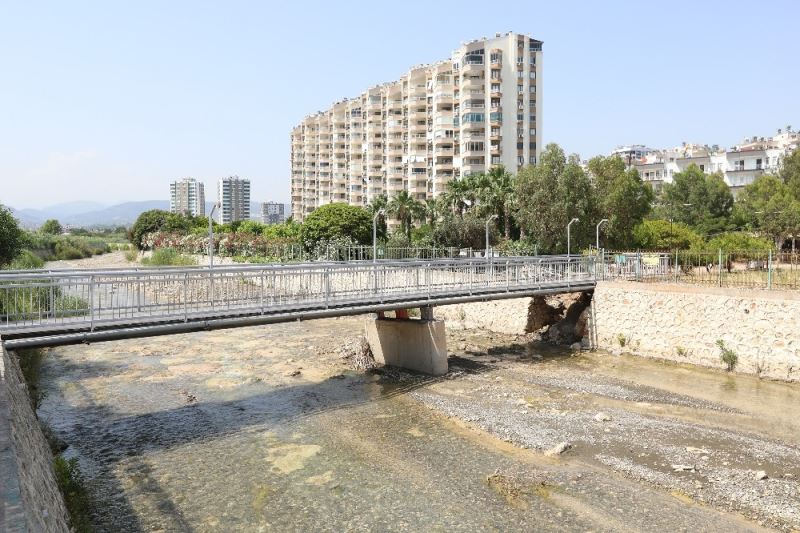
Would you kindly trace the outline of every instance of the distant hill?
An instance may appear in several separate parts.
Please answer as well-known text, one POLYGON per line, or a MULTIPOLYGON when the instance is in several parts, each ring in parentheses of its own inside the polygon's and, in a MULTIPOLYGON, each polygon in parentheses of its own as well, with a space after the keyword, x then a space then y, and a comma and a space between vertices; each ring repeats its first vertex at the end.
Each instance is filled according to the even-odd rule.
POLYGON ((59 219, 64 224, 75 226, 106 226, 129 225, 133 223, 142 212, 153 209, 158 209, 169 210, 169 202, 160 200, 144 201, 128 202, 92 211, 70 215, 59 219))
MULTIPOLYGON (((153 209, 169 210, 169 202, 161 200, 148 200, 123 203, 107 207, 94 202, 73 202, 55 205, 44 209, 22 209, 18 210, 11 208, 12 213, 20 222, 22 226, 28 229, 35 229, 42 225, 45 220, 53 218, 66 225, 84 227, 131 225, 142 212, 153 209)), ((260 202, 251 202, 251 218, 260 219, 260 202)), ((206 201, 206 213, 209 213, 213 203, 206 201)))

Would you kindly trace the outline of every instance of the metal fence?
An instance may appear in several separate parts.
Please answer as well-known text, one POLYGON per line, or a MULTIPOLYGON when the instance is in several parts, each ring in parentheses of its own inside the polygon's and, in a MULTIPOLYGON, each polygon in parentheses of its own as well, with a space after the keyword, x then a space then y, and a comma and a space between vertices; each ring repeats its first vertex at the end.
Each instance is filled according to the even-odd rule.
POLYGON ((0 272, 0 333, 82 330, 105 326, 128 326, 153 322, 188 321, 217 317, 265 314, 292 311, 301 319, 303 310, 340 308, 398 303, 436 302, 459 297, 488 296, 507 293, 530 293, 562 288, 577 290, 594 286, 594 258, 529 258, 390 261, 342 263, 309 263, 294 265, 241 265, 214 267, 170 267, 130 270, 0 272))
POLYGON ((770 251, 728 251, 718 250, 711 251, 637 252, 611 252, 601 251, 598 257, 598 279, 603 280, 621 279, 648 282, 665 282, 684 283, 725 287, 738 287, 768 289, 800 289, 800 253, 774 253, 770 251))

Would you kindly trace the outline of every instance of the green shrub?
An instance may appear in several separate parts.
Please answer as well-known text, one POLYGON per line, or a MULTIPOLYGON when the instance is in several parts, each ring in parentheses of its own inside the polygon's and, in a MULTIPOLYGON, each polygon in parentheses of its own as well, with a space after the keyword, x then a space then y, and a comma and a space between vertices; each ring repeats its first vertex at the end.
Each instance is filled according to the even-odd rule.
POLYGON ((38 269, 44 267, 44 262, 40 257, 29 250, 25 249, 8 266, 9 269, 18 270, 38 269))
POLYGON ((703 239, 687 225, 677 222, 671 223, 667 220, 646 220, 634 227, 633 234, 637 246, 645 250, 690 249, 697 249, 702 247, 703 239))
MULTIPOLYGON (((485 247, 485 221, 477 218, 467 216, 463 218, 454 217, 441 221, 436 227, 433 232, 434 241, 437 246, 480 249, 485 247)), ((496 243, 498 235, 495 224, 490 224, 490 243, 496 243)))
POLYGON ((10 210, 0 204, 0 267, 12 262, 20 252, 25 244, 26 237, 24 232, 20 227, 10 210))
POLYGON ((715 251, 720 249, 724 252, 728 253, 733 252, 762 252, 765 254, 774 248, 774 244, 771 240, 760 238, 748 233, 740 232, 734 232, 716 236, 707 242, 705 246, 706 250, 715 251))
POLYGON ((332 242, 342 238, 350 240, 356 244, 370 244, 372 239, 372 218, 368 211, 360 207, 341 203, 331 203, 323 206, 313 211, 306 219, 302 225, 301 232, 302 241, 307 250, 314 250, 321 242, 332 242))
POLYGON ((720 358, 723 363, 725 363, 727 372, 733 371, 735 367, 738 362, 738 356, 734 351, 727 347, 722 339, 717 339, 716 344, 720 350, 720 358))
POLYGON ((125 252, 125 259, 130 262, 133 262, 137 261, 138 257, 138 251, 134 249, 130 249, 125 252))
POLYGON ((183 215, 162 210, 155 209, 143 212, 137 219, 130 231, 129 238, 132 244, 139 249, 143 249, 142 240, 146 234, 157 232, 173 232, 188 233, 195 227, 200 227, 204 224, 204 219, 200 217, 188 217, 183 215))
POLYGON ((89 532, 93 530, 90 519, 90 500, 85 485, 85 481, 78 464, 77 458, 66 459, 61 455, 57 455, 54 459, 53 466, 57 484, 63 496, 70 519, 70 527, 77 532, 89 532))
POLYGON ((181 254, 176 250, 172 248, 163 248, 154 250, 150 257, 141 259, 142 264, 150 266, 187 266, 196 265, 197 261, 192 257, 181 254))

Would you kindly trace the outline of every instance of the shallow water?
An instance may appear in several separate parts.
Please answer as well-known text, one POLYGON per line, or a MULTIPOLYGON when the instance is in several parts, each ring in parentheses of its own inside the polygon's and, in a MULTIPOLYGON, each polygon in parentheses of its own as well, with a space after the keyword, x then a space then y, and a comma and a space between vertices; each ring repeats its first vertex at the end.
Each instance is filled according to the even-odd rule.
MULTIPOLYGON (((692 505, 587 464, 558 461, 513 446, 446 417, 411 398, 409 393, 439 387, 460 395, 458 380, 414 378, 400 382, 350 371, 330 349, 362 330, 360 318, 287 324, 54 349, 49 352, 42 373, 43 403, 38 413, 69 446, 66 455, 78 457, 94 501, 93 520, 100 531, 473 530, 639 530, 688 529, 700 525, 719 530, 750 529, 741 519, 692 505)), ((679 392, 687 385, 682 367, 644 365, 645 372, 625 358, 557 358, 543 363, 667 385, 679 392)), ((768 401, 797 402, 796 390, 734 378, 735 387, 723 388, 727 376, 703 374, 701 383, 706 390, 716 386, 728 404, 768 407, 768 401)), ((487 362, 454 362, 455 373, 492 375, 498 369, 487 362)), ((790 425, 775 432, 791 431, 795 422, 774 413, 772 426, 790 425)), ((719 402, 719 395, 709 390, 709 398, 719 402)))

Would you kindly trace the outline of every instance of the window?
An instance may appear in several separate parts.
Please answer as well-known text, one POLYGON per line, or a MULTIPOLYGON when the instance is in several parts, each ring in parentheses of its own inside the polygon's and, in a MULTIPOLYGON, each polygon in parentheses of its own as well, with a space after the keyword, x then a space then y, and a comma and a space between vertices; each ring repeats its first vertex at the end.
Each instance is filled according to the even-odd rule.
POLYGON ((518 56, 517 59, 517 64, 519 65, 523 64, 524 58, 522 56, 518 56))
POLYGON ((494 136, 499 136, 500 134, 500 129, 497 127, 492 127, 491 130, 491 135, 494 136))
POLYGON ((501 58, 501 54, 499 53, 491 53, 490 58, 491 63, 496 64, 500 63, 501 58))
POLYGON ((532 79, 536 79, 536 72, 534 71, 530 71, 529 74, 529 78, 532 79))
POLYGON ((701 171, 701 172, 705 172, 705 165, 701 164, 700 163, 699 167, 701 171))
POLYGON ((500 156, 495 155, 491 157, 491 164, 493 165, 497 165, 501 163, 501 159, 500 156))
POLYGON ((517 145, 517 149, 519 150, 523 150, 524 148, 524 143, 522 142, 518 142, 517 145))
POLYGON ((501 76, 500 75, 501 71, 496 69, 492 69, 490 75, 492 80, 499 80, 501 76))
POLYGON ((491 91, 494 92, 500 92, 500 84, 493 84, 495 83, 491 84, 491 91))
POLYGON ((536 91, 536 86, 534 85, 530 85, 530 93, 535 93, 536 91))
POLYGON ((760 158, 756 160, 756 169, 762 169, 762 158, 761 160, 760 158))
POLYGON ((529 142, 529 149, 533 151, 535 151, 536 147, 536 143, 535 142, 531 142, 530 144, 529 142))
POLYGON ((524 86, 522 85, 518 85, 518 94, 523 94, 524 92, 524 86))
POLYGON ((524 129, 522 128, 517 128, 517 134, 518 138, 524 138, 524 129))
POLYGON ((524 119, 524 114, 522 113, 517 113, 517 121, 523 121, 524 119))
POLYGON ((485 117, 484 113, 465 113, 463 117, 463 123, 476 122, 484 122, 485 117))
POLYGON ((531 136, 535 136, 536 134, 536 129, 531 127, 529 131, 531 136))
POLYGON ((518 164, 518 166, 523 166, 524 164, 524 156, 518 156, 517 160, 518 164))
POLYGON ((531 165, 535 165, 536 163, 536 157, 532 155, 529 160, 531 165))
POLYGON ((490 120, 493 122, 502 122, 502 112, 494 112, 490 113, 490 120))

